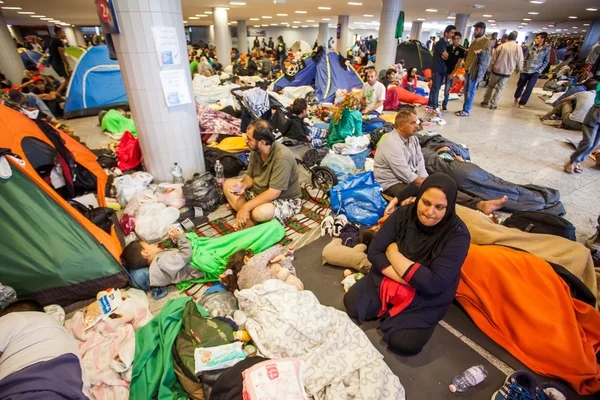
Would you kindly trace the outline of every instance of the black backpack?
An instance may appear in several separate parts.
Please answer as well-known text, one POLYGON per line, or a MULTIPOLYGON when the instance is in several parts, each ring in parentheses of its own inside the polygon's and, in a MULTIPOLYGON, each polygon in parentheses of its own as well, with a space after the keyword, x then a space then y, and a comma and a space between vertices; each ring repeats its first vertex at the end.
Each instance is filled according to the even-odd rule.
POLYGON ((224 170, 224 177, 229 178, 239 176, 240 172, 247 167, 237 155, 217 148, 209 147, 205 147, 204 150, 205 166, 207 171, 214 175, 215 173, 215 165, 217 160, 219 160, 224 170))
POLYGON ((89 220, 104 231, 110 234, 114 223, 115 210, 107 207, 98 207, 94 208, 90 206, 86 206, 79 202, 71 199, 67 202, 85 216, 89 220))
POLYGON ((509 227, 532 233, 547 234, 555 235, 576 241, 575 226, 567 220, 561 217, 541 211, 520 211, 514 213, 504 221, 503 225, 509 227))

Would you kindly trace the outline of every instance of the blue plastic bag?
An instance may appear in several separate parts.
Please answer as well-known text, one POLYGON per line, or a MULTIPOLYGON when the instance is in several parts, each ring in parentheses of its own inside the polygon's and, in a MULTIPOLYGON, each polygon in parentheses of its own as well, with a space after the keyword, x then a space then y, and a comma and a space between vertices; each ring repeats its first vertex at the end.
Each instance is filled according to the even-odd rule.
POLYGON ((376 225, 378 220, 382 217, 387 203, 386 203, 381 194, 381 186, 375 182, 372 170, 351 177, 332 188, 330 192, 330 197, 332 209, 337 213, 343 213, 350 221, 370 226, 376 225))

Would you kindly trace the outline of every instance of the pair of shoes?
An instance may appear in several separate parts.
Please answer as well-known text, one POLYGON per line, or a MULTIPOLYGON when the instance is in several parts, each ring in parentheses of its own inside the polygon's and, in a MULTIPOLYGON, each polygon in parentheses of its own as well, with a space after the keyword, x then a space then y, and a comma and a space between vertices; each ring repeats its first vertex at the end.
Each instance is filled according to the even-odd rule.
POLYGON ((442 111, 447 111, 447 107, 445 106, 443 106, 442 109, 442 111))
POLYGON ((529 371, 517 371, 508 377, 503 386, 492 395, 491 400, 566 400, 566 394, 564 390, 560 385, 553 383, 544 383, 537 387, 535 378, 529 371))
POLYGON ((348 224, 348 220, 346 216, 341 214, 334 218, 331 215, 324 218, 321 224, 321 236, 339 237, 340 234, 343 227, 348 224))
POLYGON ((492 104, 489 108, 492 110, 498 109, 497 108, 497 106, 493 105, 492 104))
POLYGON ((489 106, 489 103, 484 101, 480 103, 481 105, 481 106, 485 107, 489 106))

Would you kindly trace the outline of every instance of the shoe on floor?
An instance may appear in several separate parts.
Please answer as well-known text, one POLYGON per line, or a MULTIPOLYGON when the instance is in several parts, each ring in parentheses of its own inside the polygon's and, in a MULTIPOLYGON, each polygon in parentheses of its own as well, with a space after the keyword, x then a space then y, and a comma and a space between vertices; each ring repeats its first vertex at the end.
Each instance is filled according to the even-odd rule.
POLYGON ((498 109, 497 108, 497 106, 493 105, 492 104, 489 108, 492 110, 498 109))
POLYGON ((488 103, 484 101, 484 102, 479 103, 481 104, 481 106, 485 107, 489 106, 489 103, 488 103))
POLYGON ((532 374, 526 371, 518 371, 508 377, 507 378, 503 386, 492 395, 491 400, 532 400, 536 399, 536 390, 537 390, 535 378, 532 374))
POLYGON ((321 235, 322 237, 327 235, 328 236, 332 237, 333 236, 334 224, 334 218, 331 216, 326 216, 321 223, 321 235))
POLYGON ((565 389, 561 386, 555 383, 550 382, 546 382, 539 385, 537 389, 535 400, 566 400, 566 394, 565 389))
POLYGON ((339 215, 334 218, 333 235, 333 237, 339 237, 341 232, 342 228, 348 224, 348 220, 346 216, 342 214, 339 215))
POLYGON ((445 106, 443 106, 442 109, 442 111, 447 111, 447 107, 445 106))

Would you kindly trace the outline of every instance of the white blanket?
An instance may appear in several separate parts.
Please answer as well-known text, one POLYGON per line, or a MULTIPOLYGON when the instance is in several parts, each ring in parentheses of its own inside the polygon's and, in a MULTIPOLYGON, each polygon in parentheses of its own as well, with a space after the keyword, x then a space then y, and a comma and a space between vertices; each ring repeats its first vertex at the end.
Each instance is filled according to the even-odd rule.
POLYGON ((333 308, 321 305, 312 292, 306 290, 298 292, 296 288, 278 280, 268 280, 263 284, 244 290, 236 292, 240 308, 247 316, 246 328, 261 353, 268 358, 296 357, 304 361, 302 369, 303 383, 307 394, 316 400, 345 400, 349 399, 374 400, 405 400, 405 391, 399 380, 384 362, 383 357, 374 347, 363 331, 354 324, 346 314, 333 308))

